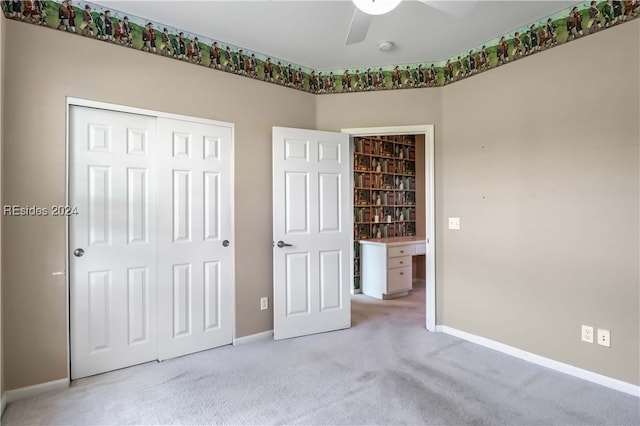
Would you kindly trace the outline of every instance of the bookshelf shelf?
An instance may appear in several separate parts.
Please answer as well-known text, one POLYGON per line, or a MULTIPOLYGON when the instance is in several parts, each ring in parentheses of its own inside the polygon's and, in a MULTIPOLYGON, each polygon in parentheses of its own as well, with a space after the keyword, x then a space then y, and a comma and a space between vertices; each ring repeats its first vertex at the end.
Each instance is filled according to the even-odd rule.
POLYGON ((415 135, 398 135, 396 136, 371 136, 354 138, 354 280, 354 289, 360 289, 360 249, 359 240, 408 236, 416 236, 415 220, 416 216, 415 135))

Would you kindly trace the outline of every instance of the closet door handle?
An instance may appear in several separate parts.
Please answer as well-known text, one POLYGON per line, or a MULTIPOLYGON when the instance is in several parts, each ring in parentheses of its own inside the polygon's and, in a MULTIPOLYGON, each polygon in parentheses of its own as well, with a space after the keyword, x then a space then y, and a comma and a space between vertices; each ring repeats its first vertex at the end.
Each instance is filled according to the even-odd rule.
POLYGON ((74 250, 73 254, 77 257, 82 257, 84 254, 85 253, 83 249, 82 248, 78 248, 74 250))
POLYGON ((231 243, 227 240, 224 240, 222 243, 222 244, 224 247, 228 247, 230 244, 231 243))
POLYGON ((286 247, 290 247, 293 245, 291 244, 286 243, 281 240, 277 242, 277 246, 280 248, 286 247))

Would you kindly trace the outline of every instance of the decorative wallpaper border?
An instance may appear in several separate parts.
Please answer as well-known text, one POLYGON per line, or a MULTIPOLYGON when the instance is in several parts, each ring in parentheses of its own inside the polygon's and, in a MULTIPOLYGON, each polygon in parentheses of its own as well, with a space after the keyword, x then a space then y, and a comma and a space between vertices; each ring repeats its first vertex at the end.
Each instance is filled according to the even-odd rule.
POLYGON ((68 32, 152 54, 160 55, 213 69, 317 94, 343 93, 378 90, 392 90, 443 86, 542 51, 637 18, 640 14, 640 0, 624 1, 594 1, 577 4, 491 40, 446 60, 426 64, 414 63, 379 66, 357 69, 317 70, 196 34, 84 1, 60 0, 28 1, 2 0, 2 8, 7 18, 68 32))

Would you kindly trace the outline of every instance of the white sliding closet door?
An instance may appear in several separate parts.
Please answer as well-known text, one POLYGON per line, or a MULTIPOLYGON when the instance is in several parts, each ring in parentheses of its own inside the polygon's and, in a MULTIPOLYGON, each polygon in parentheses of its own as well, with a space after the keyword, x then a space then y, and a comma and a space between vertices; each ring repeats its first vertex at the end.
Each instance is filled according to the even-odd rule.
POLYGON ((75 379, 156 359, 157 348, 156 327, 156 247, 154 206, 155 194, 155 180, 156 118, 152 117, 81 107, 70 107, 70 206, 77 209, 77 215, 70 211, 70 263, 71 378, 75 379))
POLYGON ((234 306, 233 189, 232 173, 233 127, 229 125, 143 115, 71 105, 69 111, 69 201, 79 214, 69 216, 70 314, 71 374, 74 379, 158 359, 165 359, 232 343, 234 306))
POLYGON ((231 343, 233 331, 233 248, 231 244, 232 216, 232 158, 231 128, 160 118, 159 123, 160 150, 159 155, 159 193, 158 218, 160 225, 158 234, 159 348, 159 359, 164 359, 231 343))

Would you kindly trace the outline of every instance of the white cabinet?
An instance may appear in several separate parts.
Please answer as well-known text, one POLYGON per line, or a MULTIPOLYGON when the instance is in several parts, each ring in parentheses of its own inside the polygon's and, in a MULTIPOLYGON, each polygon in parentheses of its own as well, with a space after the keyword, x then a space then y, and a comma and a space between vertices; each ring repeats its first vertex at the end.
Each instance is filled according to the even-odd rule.
POLYGON ((360 241, 361 247, 361 256, 362 292, 366 295, 380 299, 385 299, 407 295, 412 288, 412 256, 426 254, 426 241, 420 237, 400 237, 396 238, 367 240, 360 241))

